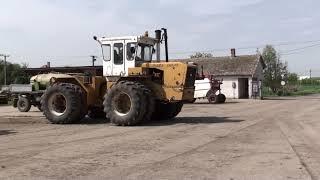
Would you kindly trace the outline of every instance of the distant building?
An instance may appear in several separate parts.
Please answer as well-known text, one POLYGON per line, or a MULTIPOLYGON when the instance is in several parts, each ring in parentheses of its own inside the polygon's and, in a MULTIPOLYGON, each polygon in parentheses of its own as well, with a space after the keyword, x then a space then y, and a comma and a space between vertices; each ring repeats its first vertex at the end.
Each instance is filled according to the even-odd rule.
POLYGON ((102 76, 103 72, 103 67, 101 66, 83 66, 65 67, 50 67, 50 64, 46 65, 45 65, 40 68, 29 68, 23 69, 24 72, 30 75, 35 75, 43 73, 57 72, 60 73, 85 73, 85 72, 89 73, 93 75, 102 76))
POLYGON ((260 98, 261 96, 262 82, 264 78, 263 71, 266 66, 263 59, 261 55, 248 55, 236 56, 235 49, 231 49, 231 56, 221 57, 208 58, 186 59, 180 61, 188 61, 197 63, 199 66, 199 70, 203 67, 204 74, 213 75, 217 78, 223 79, 223 83, 221 87, 222 93, 226 95, 227 98, 245 99, 248 98, 260 98))
POLYGON ((299 76, 299 80, 310 79, 310 76, 299 76))

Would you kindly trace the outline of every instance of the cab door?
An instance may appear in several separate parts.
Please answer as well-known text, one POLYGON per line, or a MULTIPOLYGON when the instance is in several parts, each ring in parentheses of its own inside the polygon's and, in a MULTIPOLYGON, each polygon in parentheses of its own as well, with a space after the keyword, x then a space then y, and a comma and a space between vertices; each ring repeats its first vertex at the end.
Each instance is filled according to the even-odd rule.
POLYGON ((112 45, 112 50, 111 55, 112 53, 113 64, 112 75, 115 76, 125 76, 126 72, 125 67, 125 49, 124 44, 125 44, 124 40, 120 40, 118 41, 114 41, 112 45))

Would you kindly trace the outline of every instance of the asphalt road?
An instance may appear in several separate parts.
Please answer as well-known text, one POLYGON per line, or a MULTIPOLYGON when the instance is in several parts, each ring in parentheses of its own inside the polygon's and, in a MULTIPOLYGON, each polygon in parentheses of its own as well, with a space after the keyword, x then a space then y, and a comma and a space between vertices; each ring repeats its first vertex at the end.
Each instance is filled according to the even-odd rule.
POLYGON ((320 95, 313 96, 270 100, 229 100, 227 104, 215 105, 200 103, 185 105, 182 111, 176 119, 162 122, 151 122, 137 127, 119 127, 113 126, 103 120, 84 119, 80 124, 68 125, 57 125, 49 124, 40 113, 36 111, 25 113, 18 113, 16 109, 9 107, 0 107, 0 179, 105 179, 225 179, 229 180, 250 179, 268 180, 273 179, 320 179, 320 95))

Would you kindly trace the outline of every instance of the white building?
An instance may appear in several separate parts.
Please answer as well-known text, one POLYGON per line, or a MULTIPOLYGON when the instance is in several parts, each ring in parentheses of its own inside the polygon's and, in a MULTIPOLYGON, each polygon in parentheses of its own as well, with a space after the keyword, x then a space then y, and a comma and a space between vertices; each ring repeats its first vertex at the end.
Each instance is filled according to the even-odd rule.
POLYGON ((214 75, 216 78, 223 79, 223 83, 221 86, 221 92, 228 98, 242 99, 251 98, 261 98, 261 93, 263 77, 263 69, 265 68, 265 64, 261 55, 248 55, 236 56, 235 49, 231 49, 231 56, 223 57, 206 58, 202 58, 183 60, 184 61, 191 61, 196 63, 199 65, 199 69, 201 72, 201 66, 205 75, 214 75))
POLYGON ((310 78, 310 76, 299 76, 299 80, 311 79, 310 78))

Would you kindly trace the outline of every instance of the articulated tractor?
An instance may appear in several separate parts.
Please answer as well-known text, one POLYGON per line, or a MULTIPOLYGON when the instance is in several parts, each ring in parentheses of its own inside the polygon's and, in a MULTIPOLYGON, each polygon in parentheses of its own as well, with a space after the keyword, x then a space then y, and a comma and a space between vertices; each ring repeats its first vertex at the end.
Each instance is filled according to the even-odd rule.
POLYGON ((41 108, 46 118, 51 122, 57 124, 75 123, 87 115, 92 116, 102 115, 109 119, 112 124, 126 126, 135 125, 153 119, 170 119, 178 115, 184 103, 192 102, 194 98, 196 71, 196 65, 177 62, 168 62, 167 29, 155 30, 155 37, 149 37, 147 32, 142 36, 137 36, 115 37, 109 38, 103 37, 94 39, 101 46, 103 61, 103 76, 96 76, 88 73, 71 75, 65 74, 64 76, 52 77, 48 87, 41 99, 41 108), (160 61, 160 49, 163 43, 165 44, 166 61, 160 61), (153 56, 157 57, 153 60, 153 56))

